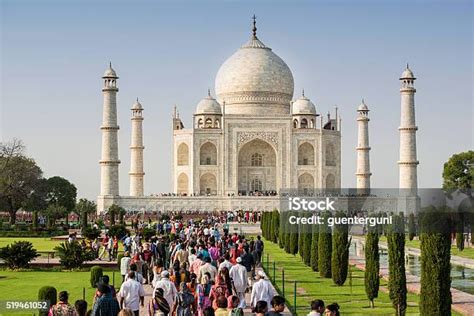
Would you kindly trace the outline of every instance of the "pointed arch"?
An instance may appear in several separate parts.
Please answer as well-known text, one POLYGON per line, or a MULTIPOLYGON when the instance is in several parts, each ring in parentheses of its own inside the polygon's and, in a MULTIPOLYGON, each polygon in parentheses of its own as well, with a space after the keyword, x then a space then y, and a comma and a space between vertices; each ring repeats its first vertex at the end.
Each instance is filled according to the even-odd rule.
POLYGON ((178 146, 177 155, 177 162, 178 166, 182 166, 190 164, 189 163, 189 149, 187 144, 186 143, 182 143, 178 146))
POLYGON ((298 165, 313 165, 315 164, 314 159, 315 154, 314 153, 314 149, 313 145, 307 142, 302 143, 298 148, 298 165))
POLYGON ((188 193, 188 177, 186 173, 182 173, 178 176, 177 183, 177 192, 178 194, 187 195, 188 193))

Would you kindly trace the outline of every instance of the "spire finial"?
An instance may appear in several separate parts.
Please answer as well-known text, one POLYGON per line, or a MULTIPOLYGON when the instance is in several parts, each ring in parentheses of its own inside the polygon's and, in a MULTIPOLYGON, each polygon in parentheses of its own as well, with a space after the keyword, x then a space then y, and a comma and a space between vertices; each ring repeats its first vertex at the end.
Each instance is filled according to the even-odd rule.
POLYGON ((409 69, 409 63, 407 61, 406 68, 407 69, 409 69))
POLYGON ((136 102, 139 102, 138 96, 136 99, 136 102))
POLYGON ((365 104, 365 101, 363 97, 362 100, 362 104, 365 104))
POLYGON ((302 96, 304 97, 305 96, 304 87, 302 90, 302 96))
POLYGON ((112 64, 110 60, 109 63, 109 68, 112 68, 112 64))
POLYGON ((254 13, 253 18, 253 30, 252 28, 253 37, 256 38, 257 27, 256 26, 256 17, 254 13))
POLYGON ((210 98, 211 95, 210 88, 208 88, 208 95, 210 98))

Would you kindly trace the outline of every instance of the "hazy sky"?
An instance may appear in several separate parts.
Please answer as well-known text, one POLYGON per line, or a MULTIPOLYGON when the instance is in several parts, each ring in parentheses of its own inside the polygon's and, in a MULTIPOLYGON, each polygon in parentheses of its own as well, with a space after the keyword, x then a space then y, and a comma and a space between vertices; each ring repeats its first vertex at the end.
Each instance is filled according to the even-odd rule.
POLYGON ((471 1, 182 1, 36 1, 2 0, 1 5, 1 102, 0 140, 5 141, 14 137, 22 139, 27 147, 27 154, 35 158, 47 177, 59 174, 77 185, 80 197, 95 198, 99 192, 102 100, 102 75, 110 59, 120 78, 118 99, 121 194, 128 194, 129 181, 130 107, 137 96, 144 106, 145 160, 145 194, 171 191, 171 116, 173 104, 177 104, 186 127, 190 127, 191 117, 197 104, 207 93, 208 86, 213 91, 215 75, 221 64, 249 38, 251 31, 251 15, 258 15, 258 37, 289 64, 295 79, 295 97, 299 96, 302 88, 316 105, 318 112, 326 113, 338 105, 342 118, 342 185, 347 188, 355 185, 356 108, 363 96, 370 109, 370 132, 372 183, 373 187, 396 187, 398 183, 398 129, 400 118, 399 77, 408 61, 417 78, 416 111, 420 187, 437 187, 441 185, 442 164, 454 153, 473 148, 473 9, 471 1))

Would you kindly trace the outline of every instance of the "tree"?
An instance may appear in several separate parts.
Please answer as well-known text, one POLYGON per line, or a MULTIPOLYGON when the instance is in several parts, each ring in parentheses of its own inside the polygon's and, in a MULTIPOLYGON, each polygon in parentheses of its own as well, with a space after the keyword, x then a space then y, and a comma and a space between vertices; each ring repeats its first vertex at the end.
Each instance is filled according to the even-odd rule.
POLYGON ((33 247, 32 243, 28 241, 17 241, 0 249, 0 258, 4 261, 5 265, 12 269, 28 268, 30 261, 39 256, 40 256, 37 252, 33 247))
MULTIPOLYGON (((474 151, 468 151, 453 155, 444 165, 443 170, 443 189, 448 190, 459 190, 467 194, 471 200, 473 199, 471 189, 474 188, 474 151)), ((464 229, 467 219, 471 218, 471 226, 473 222, 472 211, 467 214, 461 209, 457 209, 455 216, 456 220, 455 224, 456 232, 456 244, 458 249, 462 251, 464 248, 464 229)))
MULTIPOLYGON (((336 285, 341 286, 345 283, 347 277, 349 261, 349 247, 350 243, 348 239, 348 225, 346 224, 336 223, 334 227, 332 238, 332 245, 331 268, 331 273, 333 281, 336 285)), ((336 212, 336 218, 345 218, 345 214, 342 212, 336 212)))
POLYGON ((304 263, 308 266, 310 266, 311 262, 311 255, 312 235, 312 226, 314 225, 305 225, 305 230, 303 246, 304 248, 304 255, 303 259, 304 263))
POLYGON ((116 225, 115 224, 115 217, 120 214, 121 208, 121 207, 115 204, 112 204, 108 209, 108 213, 110 220, 110 226, 116 225))
MULTIPOLYGON (((299 233, 299 229, 298 225, 293 225, 291 223, 289 228, 290 234, 290 254, 296 255, 298 252, 298 247, 299 233)), ((295 215, 295 213, 291 213, 291 215, 295 215)))
POLYGON ((48 192, 47 196, 49 204, 55 204, 63 207, 69 212, 74 211, 76 204, 77 190, 74 184, 70 183, 67 179, 57 176, 47 178, 48 192))
POLYGON ((415 217, 414 213, 410 213, 409 217, 408 228, 408 232, 409 240, 412 241, 416 235, 416 228, 415 217))
POLYGON ((278 217, 278 227, 279 225, 278 232, 278 244, 281 249, 283 249, 285 244, 285 218, 286 220, 285 213, 287 212, 279 212, 278 217))
POLYGON ((470 189, 474 188, 474 170, 473 166, 474 162, 474 151, 469 151, 455 154, 444 164, 443 173, 443 189, 470 189))
POLYGON ((312 225, 312 237, 311 246, 310 261, 310 265, 313 271, 318 271, 318 251, 319 231, 319 225, 312 225))
POLYGON ((365 281, 365 290, 370 303, 371 308, 374 308, 374 299, 378 297, 379 286, 380 282, 379 273, 380 266, 379 245, 378 247, 379 239, 379 233, 377 227, 370 227, 370 225, 365 239, 365 271, 364 275, 365 281))
POLYGON ((124 217, 126 213, 126 210, 123 208, 121 208, 119 212, 119 224, 125 226, 125 222, 124 217))
POLYGON ((450 260, 451 240, 450 236, 451 230, 450 218, 448 212, 445 208, 436 209, 434 206, 426 209, 422 210, 420 218, 420 242, 421 258, 420 301, 419 306, 421 315, 451 315, 451 305, 452 301, 450 289, 451 285, 450 270, 451 272, 450 260))
POLYGON ((331 267, 332 245, 331 228, 327 224, 328 217, 332 215, 329 213, 325 213, 323 216, 324 220, 324 224, 320 225, 319 229, 318 248, 318 269, 321 277, 330 278, 331 276, 331 267))
POLYGON ((398 316, 404 315, 407 306, 406 299, 407 293, 405 267, 405 242, 404 219, 403 214, 399 215, 393 215, 392 219, 393 223, 392 226, 387 234, 389 260, 389 280, 388 285, 390 298, 398 316))
POLYGON ((82 229, 86 228, 88 225, 88 215, 91 214, 96 213, 97 209, 97 206, 95 202, 84 198, 81 198, 77 203, 75 208, 75 212, 81 219, 81 225, 82 229))
POLYGON ((272 216, 272 223, 273 231, 272 229, 273 239, 274 243, 277 243, 279 238, 280 222, 279 223, 280 217, 278 210, 274 210, 272 216))
POLYGON ((10 216, 10 224, 14 224, 16 219, 16 214, 19 209, 24 206, 34 193, 37 186, 42 177, 42 171, 36 164, 34 160, 23 155, 24 145, 18 140, 14 140, 9 143, 0 143, 0 207, 8 212, 10 216))
POLYGON ((67 209, 63 206, 58 204, 50 204, 47 208, 46 210, 42 211, 42 213, 46 216, 47 220, 47 228, 49 229, 53 228, 54 225, 57 220, 65 217, 68 213, 67 209))

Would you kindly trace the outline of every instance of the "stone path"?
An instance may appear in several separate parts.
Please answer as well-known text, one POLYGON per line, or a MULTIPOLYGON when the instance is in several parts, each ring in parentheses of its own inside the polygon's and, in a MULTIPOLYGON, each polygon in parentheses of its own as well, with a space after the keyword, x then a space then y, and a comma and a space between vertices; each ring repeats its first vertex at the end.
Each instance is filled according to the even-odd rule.
MULTIPOLYGON (((451 288, 452 302, 452 310, 460 313, 464 315, 474 315, 474 295, 457 290, 458 289, 451 288)), ((420 294, 420 277, 406 273, 406 277, 407 285, 407 290, 413 293, 420 294)), ((350 260, 350 263, 355 265, 359 269, 365 270, 365 259, 362 257, 357 257, 353 256, 350 260)), ((389 280, 388 264, 380 264, 380 274, 384 279, 389 280)), ((406 252, 414 255, 420 255, 419 249, 411 248, 406 252), (412 250, 419 250, 417 252, 412 250)), ((353 236, 352 239, 361 242, 365 239, 361 237, 353 236)), ((380 243, 381 248, 386 248, 388 244, 381 242, 380 243)), ((460 257, 456 257, 464 260, 468 260, 465 262, 474 261, 474 260, 460 257)))

